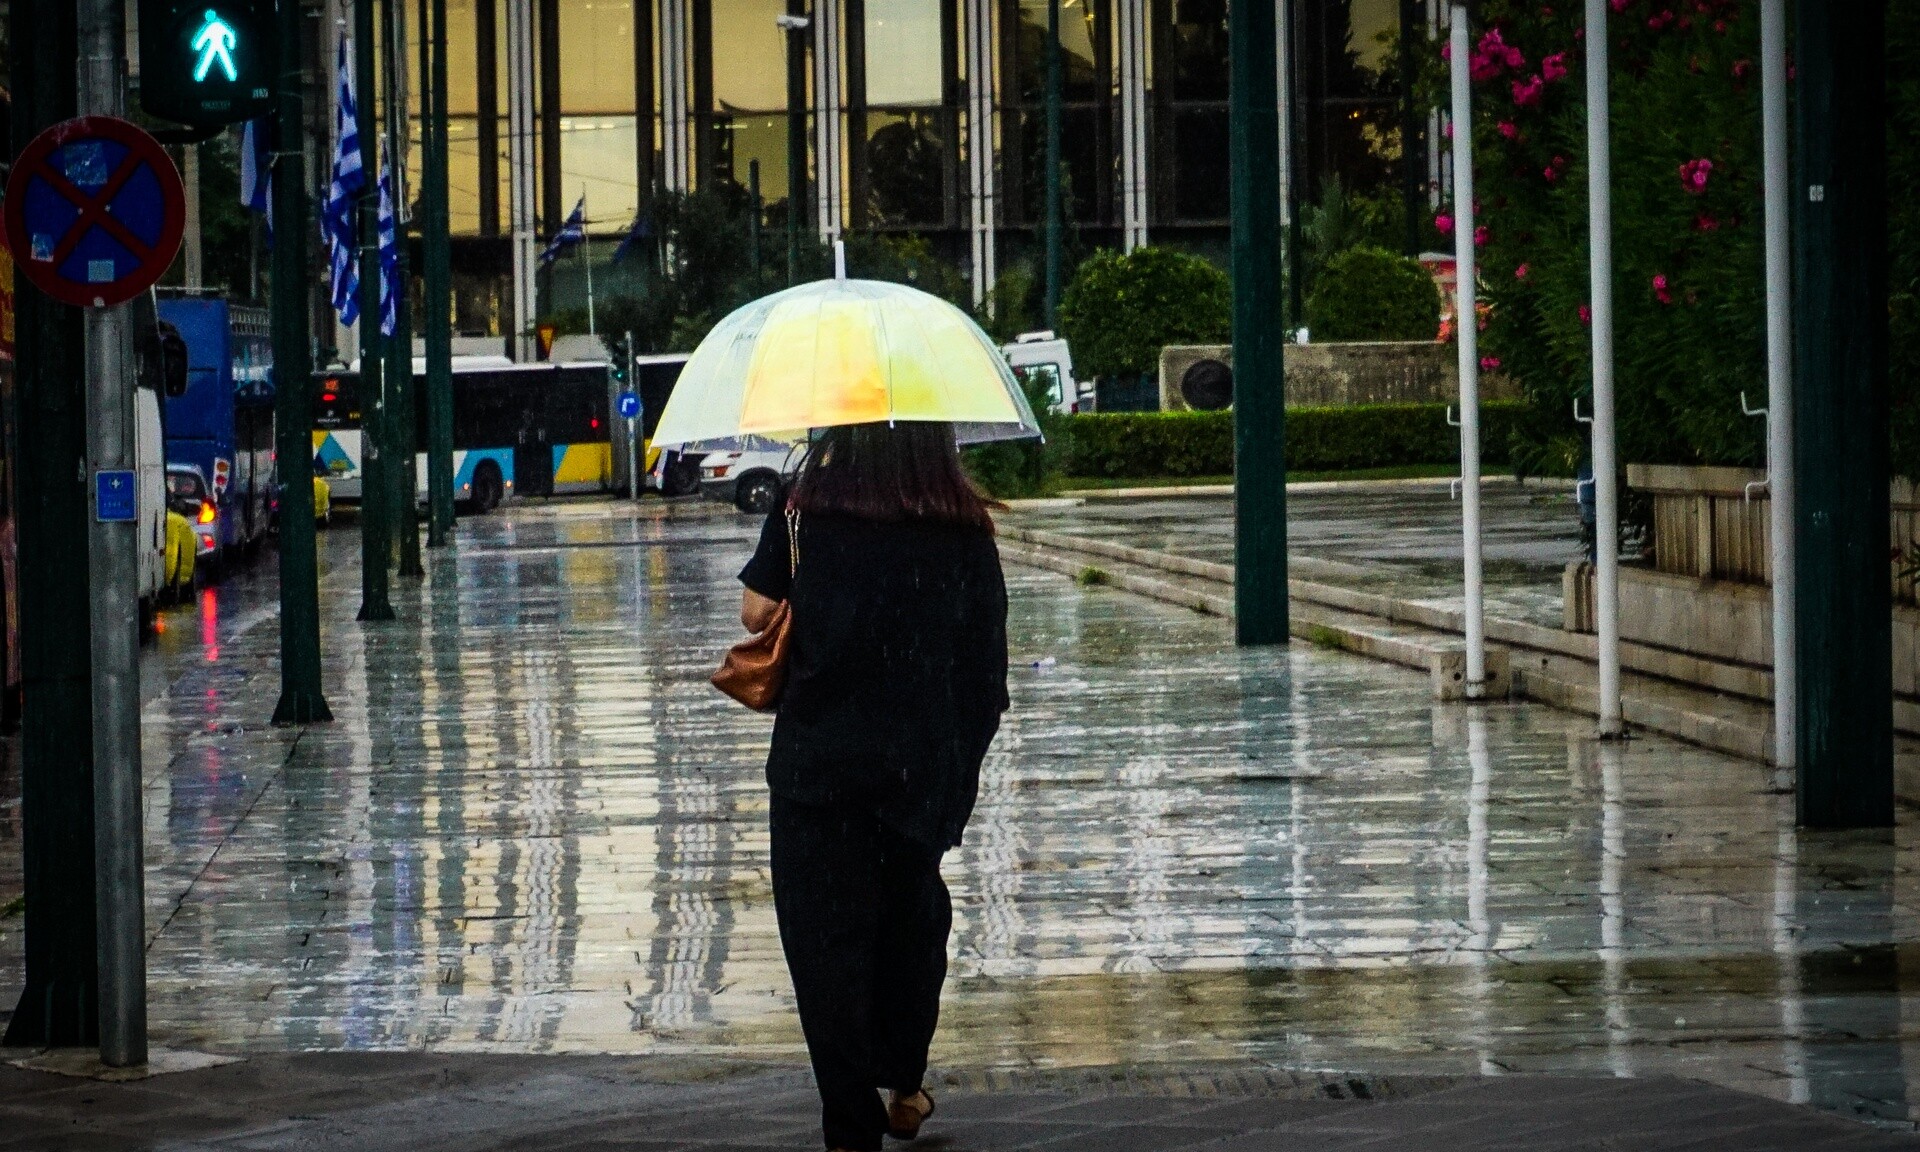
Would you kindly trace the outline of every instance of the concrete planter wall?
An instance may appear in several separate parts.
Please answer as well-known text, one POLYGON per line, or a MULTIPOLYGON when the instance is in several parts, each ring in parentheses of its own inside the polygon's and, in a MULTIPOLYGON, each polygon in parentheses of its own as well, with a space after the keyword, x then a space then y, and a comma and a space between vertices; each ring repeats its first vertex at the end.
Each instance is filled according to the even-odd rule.
MULTIPOLYGON (((1288 407, 1331 407, 1392 403, 1450 403, 1458 401, 1457 355, 1453 345, 1425 342, 1332 343, 1285 346, 1286 400, 1288 407)), ((1232 366, 1231 345, 1169 346, 1162 350, 1159 373, 1160 407, 1171 412, 1189 408, 1180 388, 1183 377, 1199 361, 1211 359, 1232 366)), ((1517 385, 1505 376, 1490 374, 1482 376, 1481 397, 1487 400, 1519 399, 1517 385)))
MULTIPOLYGON (((1771 699, 1772 638, 1771 573, 1768 527, 1770 505, 1763 489, 1746 486, 1765 477, 1756 469, 1628 465, 1628 487, 1651 498, 1653 505, 1653 553, 1651 566, 1627 565, 1620 570, 1620 627, 1623 641, 1693 656, 1726 668, 1764 672, 1758 676, 1719 675, 1712 686, 1761 699, 1771 699)), ((1894 561, 1893 668, 1895 728, 1903 733, 1920 734, 1920 608, 1913 607, 1914 581, 1897 575, 1908 561, 1894 561)), ((1568 565, 1563 581, 1565 629, 1589 633, 1595 631, 1592 566, 1583 563, 1568 565)), ((1892 539, 1903 548, 1920 536, 1920 503, 1910 482, 1896 480, 1892 494, 1892 539)))

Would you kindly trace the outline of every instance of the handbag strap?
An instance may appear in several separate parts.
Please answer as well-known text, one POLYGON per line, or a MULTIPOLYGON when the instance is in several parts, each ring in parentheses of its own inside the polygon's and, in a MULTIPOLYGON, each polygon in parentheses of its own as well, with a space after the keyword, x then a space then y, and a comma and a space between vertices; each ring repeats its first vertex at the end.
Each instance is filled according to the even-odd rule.
POLYGON ((796 574, 799 557, 799 548, 798 537, 801 514, 797 508, 789 504, 785 511, 789 541, 790 579, 796 574))

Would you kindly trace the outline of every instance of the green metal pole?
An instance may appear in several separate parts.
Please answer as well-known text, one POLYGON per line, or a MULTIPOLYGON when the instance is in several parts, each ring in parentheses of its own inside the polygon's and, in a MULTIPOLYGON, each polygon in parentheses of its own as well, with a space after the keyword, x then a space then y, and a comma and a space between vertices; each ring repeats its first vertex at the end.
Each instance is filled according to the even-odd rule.
POLYGON ((1798 820, 1809 827, 1884 827, 1894 823, 1891 658, 1888 268, 1885 1, 1871 0, 1839 5, 1822 0, 1797 0, 1795 24, 1793 287, 1795 378, 1794 424, 1796 628, 1799 661, 1798 820))
POLYGON ((1236 639, 1242 645, 1284 644, 1289 638, 1284 430, 1284 377, 1282 356, 1279 140, 1275 4, 1239 3, 1229 5, 1232 325, 1234 360, 1236 554, 1235 569, 1236 639))
POLYGON ((357 130, 366 185, 358 204, 360 285, 360 367, 359 380, 362 414, 361 503, 362 602, 357 619, 366 622, 388 621, 396 618, 389 599, 388 577, 392 550, 386 419, 388 399, 383 370, 383 344, 380 331, 380 267, 378 241, 378 182, 379 131, 375 42, 376 0, 354 0, 354 58, 357 130))
MULTIPOLYGON (((399 26, 403 0, 384 0, 383 11, 387 67, 387 154, 393 159, 397 266, 395 275, 396 307, 395 333, 387 342, 386 379, 390 404, 387 416, 388 471, 393 523, 398 539, 398 574, 406 579, 423 577, 419 521, 416 513, 418 430, 412 350, 411 279, 406 227, 401 219, 406 209, 401 171, 407 152, 408 110, 398 101, 401 41, 399 26)), ((416 30, 416 36, 424 36, 425 28, 416 30)))
POLYGON ((1416 102, 1417 57, 1415 36, 1423 22, 1424 4, 1419 0, 1400 0, 1398 80, 1401 89, 1402 169, 1402 194, 1404 219, 1403 238, 1404 255, 1418 257, 1421 247, 1420 206, 1425 150, 1417 145, 1421 134, 1421 120, 1416 102))
POLYGON ((1062 196, 1061 117, 1062 89, 1060 35, 1060 0, 1048 0, 1047 13, 1048 38, 1046 52, 1045 130, 1045 258, 1044 308, 1046 326, 1054 328, 1062 289, 1063 259, 1062 234, 1064 225, 1062 196))
MULTIPOLYGON (((92 729, 89 528, 91 517, 87 487, 75 464, 86 456, 82 313, 42 294, 23 276, 15 279, 16 332, 15 437, 8 447, 19 451, 13 472, 16 496, 18 621, 24 704, 21 727, 21 857, 24 891, 24 991, 5 1029, 4 1044, 10 1047, 90 1046, 98 1043, 95 818, 92 729)), ((45 128, 77 114, 77 7, 72 3, 14 7, 10 55, 14 139, 23 143, 45 128)))
POLYGON ((805 135, 807 117, 805 61, 805 0, 788 0, 785 27, 787 35, 787 157, 788 179, 787 217, 787 281, 790 286, 799 282, 801 255, 802 217, 807 204, 807 151, 805 135))
POLYGON ((424 117, 423 184, 427 214, 423 229, 425 266, 424 319, 426 327, 426 368, 429 493, 429 548, 448 545, 454 522, 452 447, 451 313, 448 189, 446 0, 430 0, 432 25, 428 36, 431 60, 430 77, 425 87, 429 110, 424 117))
POLYGON ((749 192, 750 206, 749 231, 751 270, 755 291, 759 291, 762 258, 761 247, 761 222, 762 204, 760 186, 760 168, 758 159, 751 159, 749 163, 749 192))
POLYGON ((312 470, 313 385, 310 340, 310 271, 317 264, 311 246, 311 217, 304 162, 303 35, 304 11, 299 4, 281 4, 277 18, 279 64, 273 170, 275 244, 271 264, 271 320, 276 383, 276 457, 283 490, 279 512, 281 668, 282 692, 272 718, 275 724, 303 724, 333 719, 322 692, 312 470))

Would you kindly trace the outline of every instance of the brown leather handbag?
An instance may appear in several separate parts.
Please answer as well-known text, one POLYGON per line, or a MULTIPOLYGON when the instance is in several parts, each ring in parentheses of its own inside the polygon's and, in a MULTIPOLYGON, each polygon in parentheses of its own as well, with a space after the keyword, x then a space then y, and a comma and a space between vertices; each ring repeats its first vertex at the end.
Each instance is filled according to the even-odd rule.
POLYGON ((789 541, 790 578, 789 599, 778 604, 770 621, 762 631, 735 644, 728 651, 721 666, 711 677, 711 683, 720 691, 756 711, 771 711, 777 708, 786 679, 792 628, 791 600, 792 578, 797 572, 800 512, 790 506, 786 511, 789 541))

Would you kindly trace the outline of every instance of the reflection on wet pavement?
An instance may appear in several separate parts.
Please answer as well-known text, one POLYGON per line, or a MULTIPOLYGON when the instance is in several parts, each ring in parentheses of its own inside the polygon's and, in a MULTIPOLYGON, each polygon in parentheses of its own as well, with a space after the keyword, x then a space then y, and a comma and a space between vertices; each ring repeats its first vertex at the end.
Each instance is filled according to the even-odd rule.
MULTIPOLYGON (((1802 835, 1764 768, 1654 737, 1598 746, 1584 720, 1534 705, 1434 706, 1417 674, 1316 648, 1238 652, 1220 620, 1013 567, 1014 710, 989 759, 976 820, 947 866, 956 897, 955 964, 934 1059, 949 1066, 1242 1061, 1384 1073, 1568 1070, 1689 1075, 1890 1121, 1909 1117, 1903 973, 1920 968, 1912 835, 1802 835)), ((761 769, 770 724, 711 691, 705 677, 738 628, 736 572, 758 525, 717 508, 560 503, 462 521, 458 551, 433 557, 427 588, 396 587, 399 624, 358 626, 353 534, 326 537, 324 646, 334 725, 297 732, 266 727, 278 685, 270 595, 242 586, 180 614, 150 657, 168 688, 145 712, 152 1005, 156 1043, 237 1051, 352 1047, 798 1056, 800 1043, 772 916, 761 769)), ((17 988, 18 937, 0 941, 0 972, 17 988)))
MULTIPOLYGON (((1462 542, 1459 504, 1447 482, 1298 485, 1287 494, 1289 550, 1303 576, 1453 609, 1459 608, 1462 542)), ((1560 627, 1562 614, 1561 578, 1565 565, 1585 555, 1570 488, 1547 480, 1517 486, 1511 479, 1495 479, 1483 490, 1483 545, 1488 612, 1507 618, 1560 627)), ((1014 522, 1027 527, 1091 537, 1230 565, 1233 559, 1234 510, 1230 497, 1190 496, 1153 499, 1093 499, 1080 506, 1028 508, 1014 514, 1014 522)))

